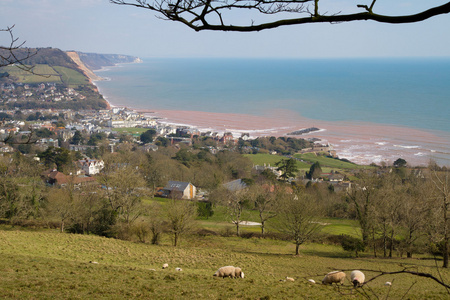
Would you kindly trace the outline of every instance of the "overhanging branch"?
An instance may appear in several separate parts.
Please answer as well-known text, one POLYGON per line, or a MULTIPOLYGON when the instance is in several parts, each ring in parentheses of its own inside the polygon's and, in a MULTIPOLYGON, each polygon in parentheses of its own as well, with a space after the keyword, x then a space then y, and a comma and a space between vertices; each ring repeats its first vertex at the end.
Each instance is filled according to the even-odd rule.
POLYGON ((282 0, 178 0, 149 1, 145 0, 128 1, 124 0, 110 0, 112 4, 127 5, 147 9, 161 13, 166 19, 183 23, 196 31, 208 30, 221 31, 250 32, 276 28, 283 26, 319 23, 337 23, 369 20, 382 23, 395 24, 402 24, 420 22, 439 15, 450 13, 450 2, 439 6, 432 7, 416 14, 392 16, 378 14, 373 12, 376 0, 372 1, 370 5, 356 5, 366 11, 360 13, 323 15, 319 11, 319 0, 294 0, 290 1, 282 0), (226 18, 232 13, 240 10, 244 10, 258 13, 264 15, 274 15, 282 13, 282 17, 269 22, 254 23, 253 18, 247 22, 251 25, 235 25, 226 22, 226 18), (303 16, 298 18, 285 18, 287 13, 295 13, 303 16), (308 7, 313 7, 311 12, 308 7))

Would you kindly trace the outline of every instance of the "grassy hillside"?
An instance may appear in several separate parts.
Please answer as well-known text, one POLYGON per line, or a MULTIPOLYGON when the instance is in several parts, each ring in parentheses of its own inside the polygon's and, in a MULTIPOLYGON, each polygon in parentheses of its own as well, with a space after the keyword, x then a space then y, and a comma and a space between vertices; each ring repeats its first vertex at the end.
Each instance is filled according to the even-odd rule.
MULTIPOLYGON (((227 238, 214 236, 199 237, 195 236, 183 240, 180 248, 171 247, 168 239, 158 246, 85 235, 62 234, 53 231, 41 232, 18 231, 3 227, 0 233, 0 269, 3 275, 0 284, 0 297, 18 299, 74 298, 79 299, 134 299, 138 298, 153 299, 299 299, 303 298, 320 299, 364 299, 359 293, 352 290, 348 280, 339 290, 335 287, 307 283, 309 278, 320 282, 324 274, 334 269, 345 269, 348 277, 351 269, 366 269, 392 271, 402 269, 399 264, 404 266, 415 265, 417 270, 439 276, 432 260, 386 260, 366 258, 349 258, 346 253, 336 247, 311 244, 304 246, 300 257, 292 256, 293 246, 287 242, 258 239, 227 238), (226 265, 240 266, 246 275, 244 279, 223 279, 211 277, 217 268, 226 265), (282 282, 286 275, 295 278, 295 282, 282 282), (169 269, 161 269, 163 263, 169 263, 169 269), (182 268, 182 272, 175 271, 176 266, 182 268), (99 262, 94 264, 89 261, 99 262)), ((411 286, 407 299, 449 299, 446 290, 432 280, 402 274, 381 277, 371 282, 363 289, 371 295, 375 294, 382 298, 398 299, 402 297, 411 286), (393 281, 391 290, 382 284, 386 281, 393 281)), ((450 271, 439 269, 443 278, 450 278, 450 271)), ((373 277, 376 273, 366 272, 367 279, 373 277)))
POLYGON ((17 78, 19 82, 26 83, 32 83, 51 82, 62 83, 61 79, 61 75, 53 68, 48 65, 37 64, 33 69, 34 74, 24 70, 18 68, 14 66, 9 66, 2 68, 2 71, 9 73, 11 77, 12 76, 17 78))
POLYGON ((294 157, 301 159, 308 162, 312 164, 316 162, 319 162, 322 167, 326 167, 340 169, 350 169, 367 168, 367 166, 362 166, 349 162, 343 161, 338 159, 327 157, 328 156, 317 155, 314 153, 307 153, 303 154, 295 154, 294 157))
POLYGON ((40 65, 36 65, 33 69, 33 73, 31 73, 13 66, 4 67, 3 71, 8 72, 12 76, 17 78, 19 82, 26 83, 30 83, 53 82, 63 84, 69 87, 72 87, 80 85, 86 85, 90 84, 88 78, 82 73, 76 70, 65 67, 60 66, 40 65))
MULTIPOLYGON (((266 154, 244 154, 244 156, 249 158, 255 165, 262 165, 267 164, 265 165, 275 166, 275 164, 283 159, 286 159, 286 157, 278 155, 266 154)), ((308 169, 309 171, 310 165, 310 164, 298 161, 297 160, 297 165, 299 169, 308 169)))

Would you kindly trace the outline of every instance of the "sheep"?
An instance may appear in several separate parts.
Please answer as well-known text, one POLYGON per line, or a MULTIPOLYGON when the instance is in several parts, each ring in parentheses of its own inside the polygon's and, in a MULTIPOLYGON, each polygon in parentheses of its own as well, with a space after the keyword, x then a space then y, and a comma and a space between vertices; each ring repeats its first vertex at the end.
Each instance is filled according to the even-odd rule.
POLYGON ((296 280, 294 278, 290 277, 286 277, 286 281, 294 282, 296 280))
POLYGON ((315 284, 316 283, 315 280, 311 279, 308 279, 308 282, 312 283, 310 284, 315 284))
POLYGON ((353 284, 355 288, 359 286, 362 286, 365 280, 365 276, 364 273, 358 270, 354 270, 353 272, 352 270, 350 277, 351 275, 351 281, 353 284))
POLYGON ((234 278, 239 277, 244 278, 244 274, 240 268, 232 266, 226 266, 218 269, 213 275, 213 276, 225 278, 225 277, 229 277, 234 278))
POLYGON ((183 269, 178 267, 174 269, 177 271, 180 271, 181 273, 182 270, 183 269))
POLYGON ((387 286, 391 286, 392 284, 392 283, 388 281, 383 285, 387 286))
POLYGON ((332 271, 334 272, 329 272, 329 273, 325 275, 324 279, 322 280, 322 284, 326 284, 339 283, 342 285, 344 284, 344 281, 346 277, 346 275, 344 272, 338 271, 332 271))
POLYGON ((169 267, 169 266, 166 262, 164 265, 163 263, 162 269, 165 269, 169 267))

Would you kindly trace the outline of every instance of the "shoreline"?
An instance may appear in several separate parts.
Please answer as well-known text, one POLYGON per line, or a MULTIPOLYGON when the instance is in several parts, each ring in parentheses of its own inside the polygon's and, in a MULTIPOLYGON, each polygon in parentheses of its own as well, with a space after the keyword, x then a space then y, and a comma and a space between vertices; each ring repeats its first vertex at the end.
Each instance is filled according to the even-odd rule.
POLYGON ((196 128, 203 132, 210 131, 222 133, 231 131, 236 138, 245 133, 249 133, 251 138, 266 136, 301 138, 314 138, 321 139, 320 143, 330 143, 340 159, 345 158, 355 163, 367 165, 371 163, 391 165, 397 158, 403 158, 412 166, 427 166, 431 159, 442 165, 449 165, 450 147, 450 134, 448 139, 439 136, 433 132, 405 127, 382 124, 355 122, 336 122, 313 120, 296 115, 289 112, 283 116, 280 112, 277 116, 257 116, 241 114, 216 113, 195 111, 161 110, 156 111, 144 109, 135 109, 146 115, 160 118, 158 122, 163 123, 196 128), (291 132, 315 126, 320 130, 301 135, 287 135, 291 132))
POLYGON ((426 166, 432 159, 442 166, 450 166, 450 133, 395 125, 350 121, 326 121, 309 119, 289 110, 272 110, 269 115, 259 116, 247 114, 173 110, 144 108, 123 104, 128 99, 120 99, 121 104, 114 103, 114 95, 107 95, 97 86, 98 90, 110 107, 126 107, 155 118, 161 123, 196 128, 203 132, 209 131, 222 133, 231 131, 237 139, 242 133, 249 133, 251 138, 263 136, 283 136, 295 138, 318 138, 323 143, 331 143, 339 158, 344 158, 359 164, 367 165, 371 163, 392 165, 393 161, 399 158, 405 159, 410 166, 426 166), (316 126, 320 130, 300 135, 287 135, 288 133, 316 126))

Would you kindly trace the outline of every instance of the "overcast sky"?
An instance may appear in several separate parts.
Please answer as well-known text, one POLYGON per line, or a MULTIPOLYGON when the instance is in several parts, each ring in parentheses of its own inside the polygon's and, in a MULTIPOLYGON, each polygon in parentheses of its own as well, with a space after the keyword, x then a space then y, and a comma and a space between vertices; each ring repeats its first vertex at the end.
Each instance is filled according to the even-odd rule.
MULTIPOLYGON (((450 56, 450 15, 442 15, 419 23, 399 25, 382 24, 369 21, 335 24, 320 24, 298 25, 259 32, 247 33, 214 32, 208 31, 196 32, 180 23, 158 19, 153 11, 111 4, 106 0, 0 0, 0 28, 15 25, 14 34, 29 47, 49 47, 86 52, 124 54, 146 57, 272 57, 276 58, 349 57, 377 57, 450 56)), ((384 12, 391 8, 394 14, 403 11, 414 13, 431 4, 439 5, 448 1, 430 0, 379 0, 378 9, 384 12)), ((371 4, 369 0, 333 0, 332 4, 336 6, 341 3, 344 9, 355 9, 356 4, 371 4)), ((4 45, 8 41, 5 33, 0 35, 0 44, 4 45)), ((235 19, 244 18, 239 14, 235 14, 235 19)))

